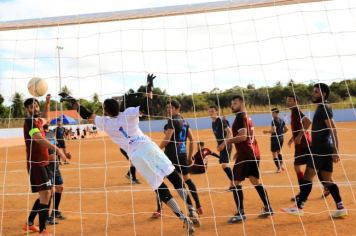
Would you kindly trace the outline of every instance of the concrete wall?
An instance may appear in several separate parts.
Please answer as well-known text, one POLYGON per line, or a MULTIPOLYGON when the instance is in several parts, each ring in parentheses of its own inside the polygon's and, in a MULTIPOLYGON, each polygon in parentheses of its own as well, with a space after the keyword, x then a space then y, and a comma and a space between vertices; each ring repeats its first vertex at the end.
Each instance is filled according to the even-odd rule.
MULTIPOLYGON (((334 110, 334 117, 335 121, 340 122, 345 122, 356 121, 356 111, 352 109, 341 109, 339 110, 334 110)), ((151 121, 144 121, 140 122, 140 128, 145 132, 158 132, 163 131, 163 127, 167 121, 165 120, 155 120, 151 121)), ((192 129, 211 129, 211 119, 206 117, 203 118, 196 118, 198 119, 190 118, 185 119, 189 122, 192 129)), ((250 115, 253 121, 255 126, 269 126, 271 123, 271 113, 261 114, 250 115)), ((23 136, 23 132, 22 128, 16 128, 12 129, 0 129, 0 138, 8 138, 21 137, 23 136)), ((285 113, 281 112, 280 115, 287 123, 290 123, 290 113, 285 113)), ((231 125, 234 119, 234 116, 228 116, 227 118, 231 125)), ((314 112, 307 111, 306 115, 312 118, 314 112)), ((74 126, 73 125, 74 129, 78 126, 74 126)))

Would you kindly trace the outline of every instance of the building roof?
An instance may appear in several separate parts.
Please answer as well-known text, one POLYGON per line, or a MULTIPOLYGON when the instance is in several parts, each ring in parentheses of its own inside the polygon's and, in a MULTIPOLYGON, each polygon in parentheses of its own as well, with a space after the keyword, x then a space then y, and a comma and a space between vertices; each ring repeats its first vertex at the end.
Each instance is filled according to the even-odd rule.
MULTIPOLYGON (((75 119, 79 120, 80 118, 80 116, 76 110, 63 110, 63 114, 72 118, 75 119)), ((52 119, 57 117, 61 115, 62 114, 61 111, 57 110, 59 111, 50 111, 49 114, 49 119, 52 119)))

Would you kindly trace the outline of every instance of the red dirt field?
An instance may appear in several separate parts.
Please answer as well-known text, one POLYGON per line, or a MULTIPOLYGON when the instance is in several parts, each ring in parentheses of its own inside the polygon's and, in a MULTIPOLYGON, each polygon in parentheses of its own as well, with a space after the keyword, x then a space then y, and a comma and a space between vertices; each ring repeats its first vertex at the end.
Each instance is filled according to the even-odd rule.
MULTIPOLYGON (((287 170, 280 174, 275 174, 275 169, 269 149, 269 136, 262 135, 263 126, 256 128, 262 156, 261 168, 262 174, 262 179, 267 189, 273 208, 277 213, 272 217, 267 219, 258 219, 257 215, 262 205, 257 193, 248 181, 244 182, 245 204, 245 210, 249 217, 245 223, 232 225, 226 223, 229 217, 234 213, 235 209, 232 193, 226 191, 229 183, 216 158, 210 156, 208 173, 192 177, 197 186, 205 213, 201 216, 202 226, 196 230, 196 235, 321 235, 356 235, 356 203, 355 199, 356 187, 356 144, 355 140, 356 132, 356 123, 338 123, 342 162, 335 165, 334 178, 339 185, 343 200, 349 211, 349 217, 339 220, 332 220, 329 216, 328 209, 334 210, 335 206, 331 197, 327 198, 326 203, 321 197, 321 187, 316 182, 305 208, 306 214, 301 218, 287 215, 279 211, 280 208, 291 205, 290 198, 298 191, 296 178, 293 168, 293 148, 289 148, 286 143, 283 149, 284 157, 287 163, 287 170)), ((125 158, 119 153, 119 148, 106 137, 95 138, 66 142, 73 156, 71 164, 60 166, 65 182, 65 192, 60 206, 61 210, 68 219, 55 226, 48 226, 48 229, 56 235, 186 235, 181 223, 164 205, 164 217, 157 220, 149 219, 156 206, 154 193, 138 174, 138 178, 142 180, 143 184, 131 186, 125 176, 129 165, 125 158)), ((28 182, 28 177, 25 167, 25 150, 24 145, 0 148, 0 227, 2 235, 26 235, 21 228, 37 195, 30 193, 28 182)), ((201 140, 206 142, 206 146, 215 151, 215 141, 211 130, 202 130, 195 133, 195 140, 201 140)), ((152 137, 156 142, 163 138, 163 133, 152 133, 152 137)), ((183 209, 183 205, 176 192, 172 189, 173 194, 183 209)), ((285 139, 290 139, 290 131, 285 139)), ((168 181, 167 185, 172 186, 168 181)))

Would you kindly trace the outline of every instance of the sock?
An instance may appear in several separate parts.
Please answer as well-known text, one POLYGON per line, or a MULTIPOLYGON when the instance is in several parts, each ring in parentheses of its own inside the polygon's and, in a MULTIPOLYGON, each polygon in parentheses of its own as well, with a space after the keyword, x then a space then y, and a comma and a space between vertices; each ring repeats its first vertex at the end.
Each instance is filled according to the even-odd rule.
POLYGON ((282 154, 278 154, 278 158, 280 167, 282 167, 283 163, 283 159, 282 154))
POLYGON ((41 232, 46 229, 46 221, 48 217, 48 204, 43 204, 39 203, 39 220, 40 232, 41 232))
POLYGON ((310 193, 311 193, 312 187, 312 183, 313 182, 302 179, 301 181, 300 190, 301 190, 300 192, 299 201, 298 199, 297 204, 298 208, 302 209, 304 208, 304 204, 307 200, 310 193))
POLYGON ((298 180, 299 190, 300 190, 298 196, 300 194, 302 182, 304 175, 304 173, 302 172, 298 172, 297 175, 298 180))
POLYGON ((166 203, 171 209, 179 219, 184 220, 186 218, 181 210, 178 205, 174 198, 169 199, 166 203))
POLYGON ((132 180, 136 180, 136 168, 134 166, 130 166, 130 172, 129 170, 132 180))
POLYGON ((58 212, 58 209, 60 204, 62 193, 58 192, 55 192, 54 195, 53 210, 54 212, 58 212))
POLYGON ((278 158, 274 158, 274 160, 273 158, 275 166, 279 169, 280 167, 279 166, 279 162, 278 158))
POLYGON ((333 183, 334 184, 332 184, 328 186, 328 191, 329 189, 330 193, 332 196, 335 202, 337 209, 342 209, 344 208, 340 194, 339 189, 337 185, 333 183))
POLYGON ((180 188, 182 189, 176 189, 176 191, 177 191, 179 195, 183 200, 186 204, 189 211, 190 212, 194 211, 195 210, 192 203, 191 199, 187 192, 185 188, 180 188))
POLYGON ((33 225, 34 221, 39 209, 40 200, 38 198, 34 203, 34 204, 28 218, 28 225, 33 225))
POLYGON ((242 214, 244 213, 243 200, 243 194, 241 185, 237 185, 237 187, 236 185, 233 191, 233 194, 237 210, 238 213, 242 214))
POLYGON ((194 200, 196 205, 196 208, 200 208, 201 207, 200 202, 197 191, 195 184, 193 183, 191 179, 188 180, 184 182, 187 184, 187 185, 194 200))
POLYGON ((266 208, 270 208, 270 205, 267 193, 263 186, 261 185, 256 185, 255 188, 259 195, 265 207, 266 208))
POLYGON ((226 167, 225 166, 224 171, 229 179, 231 181, 233 177, 232 171, 230 167, 226 167))

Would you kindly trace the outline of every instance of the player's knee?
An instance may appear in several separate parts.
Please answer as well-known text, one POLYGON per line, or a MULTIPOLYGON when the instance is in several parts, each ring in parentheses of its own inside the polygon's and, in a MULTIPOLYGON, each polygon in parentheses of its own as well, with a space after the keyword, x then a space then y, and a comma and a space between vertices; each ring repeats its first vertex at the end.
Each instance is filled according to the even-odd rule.
POLYGON ((60 193, 62 193, 64 189, 63 185, 58 185, 60 186, 56 186, 55 191, 55 192, 60 193))
POLYGON ((183 178, 186 183, 189 179, 190 181, 190 175, 188 174, 184 175, 183 174, 183 178))

